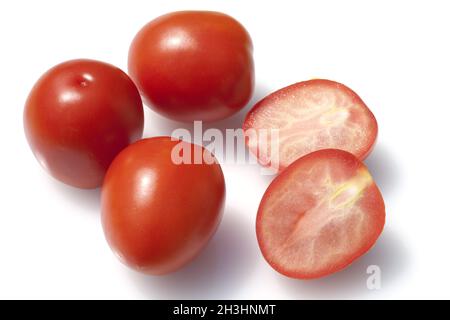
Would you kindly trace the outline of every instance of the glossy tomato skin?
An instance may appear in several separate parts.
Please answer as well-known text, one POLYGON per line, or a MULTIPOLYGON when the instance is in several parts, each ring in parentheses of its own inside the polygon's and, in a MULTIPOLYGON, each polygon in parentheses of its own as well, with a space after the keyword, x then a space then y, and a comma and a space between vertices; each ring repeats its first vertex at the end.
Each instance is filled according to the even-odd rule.
POLYGON ((368 251, 375 243, 383 230, 385 222, 385 207, 382 195, 365 165, 351 153, 335 149, 323 149, 309 154, 297 160, 272 181, 261 200, 256 221, 256 232, 259 246, 267 262, 277 271, 286 276, 298 279, 314 279, 330 275, 343 269, 368 251))
POLYGON ((205 151, 202 147, 185 142, 173 141, 168 137, 157 137, 141 140, 124 149, 112 163, 107 173, 102 191, 102 222, 106 238, 111 248, 126 265, 141 272, 158 275, 173 272, 191 261, 205 246, 214 233, 221 219, 225 196, 225 182, 219 163, 185 164, 175 164, 171 158, 172 149, 180 143, 192 150, 205 151))
POLYGON ((113 159, 124 147, 140 138, 143 130, 143 106, 138 90, 129 77, 121 70, 109 64, 92 60, 72 60, 57 65, 44 74, 33 87, 26 102, 24 113, 24 128, 27 139, 34 154, 42 166, 55 178, 67 184, 81 188, 95 188, 101 186, 106 170, 113 159))
POLYGON ((253 49, 251 38, 242 25, 230 16, 218 12, 198 11, 182 11, 164 15, 152 21, 143 27, 136 36, 130 47, 128 65, 130 75, 137 85, 147 104, 156 111, 166 117, 180 121, 191 121, 196 120, 211 121, 223 119, 242 109, 250 99, 254 84, 254 67, 252 53, 253 49))

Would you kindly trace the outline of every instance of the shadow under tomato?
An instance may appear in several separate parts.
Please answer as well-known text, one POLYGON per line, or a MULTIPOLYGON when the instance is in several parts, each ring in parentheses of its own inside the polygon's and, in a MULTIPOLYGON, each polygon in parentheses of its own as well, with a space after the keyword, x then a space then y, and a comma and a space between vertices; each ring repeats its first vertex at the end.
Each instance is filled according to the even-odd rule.
POLYGON ((410 258, 409 254, 406 248, 399 238, 391 230, 386 229, 380 237, 376 244, 369 252, 345 269, 337 273, 330 276, 314 280, 301 280, 291 279, 280 275, 280 286, 289 292, 293 299, 331 299, 362 298, 367 295, 370 299, 370 294, 376 291, 383 291, 390 287, 405 274, 409 266, 410 258), (367 268, 372 265, 379 266, 381 273, 381 288, 378 290, 370 290, 367 286, 367 281, 370 275, 367 272, 367 268))
POLYGON ((95 214, 100 214, 100 206, 101 188, 91 189, 82 189, 70 186, 63 183, 47 175, 48 176, 44 178, 51 189, 56 190, 55 195, 61 196, 68 199, 72 203, 79 207, 82 211, 91 212, 95 214))
MULTIPOLYGON (((392 196, 392 195, 401 183, 401 168, 398 164, 393 156, 385 146, 381 144, 377 144, 372 152, 364 162, 368 168, 383 195, 392 196)), ((265 181, 271 182, 279 174, 264 174, 262 176, 265 181)))
MULTIPOLYGON (((151 110, 148 106, 144 106, 145 114, 145 119, 144 137, 160 136, 162 135, 171 136, 174 130, 182 128, 188 130, 192 136, 194 132, 194 127, 193 122, 181 122, 172 120, 164 117, 151 110)), ((248 111, 260 100, 269 93, 268 89, 262 84, 256 84, 254 92, 251 99, 244 108, 237 113, 225 119, 218 121, 201 123, 203 131, 212 128, 219 129, 224 134, 226 129, 234 129, 241 128, 245 117, 248 111)), ((198 143, 202 141, 194 141, 198 143)))
POLYGON ((269 89, 261 83, 257 84, 256 85, 251 99, 244 108, 237 113, 230 117, 222 120, 208 123, 205 123, 205 129, 211 128, 215 128, 220 130, 224 133, 226 129, 238 129, 242 128, 245 117, 252 107, 263 98, 270 93, 269 89))
POLYGON ((146 126, 144 130, 144 137, 161 136, 173 136, 176 129, 184 129, 186 135, 182 137, 183 140, 190 141, 200 145, 206 146, 209 150, 213 152, 217 159, 222 164, 242 164, 246 164, 250 163, 249 159, 251 156, 249 151, 245 144, 244 136, 240 133, 235 137, 231 135, 228 139, 226 129, 233 129, 231 130, 241 129, 246 115, 251 108, 260 100, 269 93, 269 90, 261 84, 257 84, 251 100, 242 110, 228 118, 218 121, 201 123, 201 129, 196 131, 193 122, 178 122, 164 117, 145 107, 145 112, 146 126), (205 140, 203 135, 209 129, 216 129, 220 132, 208 132, 213 136, 212 141, 205 140), (216 133, 220 134, 221 143, 214 141, 216 138, 216 133), (229 147, 233 146, 231 153, 229 147), (232 137, 235 141, 229 141, 232 137))
POLYGON ((389 150, 385 145, 378 143, 375 147, 373 151, 364 162, 367 166, 380 190, 381 190, 382 194, 390 197, 395 191, 401 182, 401 169, 396 160, 393 156, 389 150))
POLYGON ((239 218, 240 213, 232 209, 225 210, 222 223, 205 250, 192 262, 177 272, 162 276, 150 276, 130 271, 132 278, 145 295, 153 299, 223 299, 231 296, 233 291, 239 290, 242 284, 253 272, 258 252, 251 237, 252 233, 247 231, 247 227, 239 218))

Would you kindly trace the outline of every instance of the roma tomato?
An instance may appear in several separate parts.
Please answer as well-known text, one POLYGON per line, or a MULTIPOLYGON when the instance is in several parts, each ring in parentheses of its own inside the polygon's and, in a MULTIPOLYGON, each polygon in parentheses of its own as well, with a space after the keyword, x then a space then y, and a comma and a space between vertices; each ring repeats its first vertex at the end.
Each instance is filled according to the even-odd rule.
POLYGON ((218 12, 196 11, 182 11, 164 15, 150 22, 141 29, 131 44, 128 63, 130 75, 137 85, 147 104, 157 112, 171 119, 182 121, 190 121, 197 120, 210 121, 222 119, 235 113, 245 106, 249 100, 253 91, 254 73, 251 38, 242 25, 230 16, 218 12))
POLYGON ((101 185, 108 166, 119 151, 141 137, 143 129, 143 106, 138 90, 129 77, 119 69, 109 64, 91 60, 73 60, 57 65, 42 76, 33 87, 26 102, 24 113, 24 126, 27 139, 34 154, 42 166, 55 178, 67 184, 82 188, 95 188, 101 185))
POLYGON ((281 171, 298 158, 316 150, 331 148, 341 149, 352 153, 360 159, 364 159, 371 151, 376 140, 378 128, 375 117, 358 95, 348 87, 333 81, 321 79, 317 79, 297 83, 279 90, 269 95, 256 104, 249 112, 246 117, 243 128, 248 133, 246 143, 252 153, 256 155, 262 165, 271 167, 277 171, 281 171))
POLYGON ((176 270, 192 260, 207 243, 216 230, 221 218, 225 195, 225 184, 221 168, 212 155, 201 146, 179 141, 172 141, 170 137, 158 137, 141 140, 124 149, 112 163, 107 173, 102 191, 102 222, 106 238, 111 248, 125 264, 141 272, 152 274, 165 274, 176 270), (173 157, 180 145, 186 156, 203 153, 215 162, 197 164, 186 162, 182 163, 173 157))
POLYGON ((263 196, 257 215, 256 229, 259 245, 265 258, 274 269, 287 276, 302 279, 318 278, 341 270, 370 249, 374 244, 382 231, 385 221, 385 209, 382 196, 365 165, 353 155, 345 151, 333 149, 325 149, 308 154, 294 162, 273 181, 263 196))

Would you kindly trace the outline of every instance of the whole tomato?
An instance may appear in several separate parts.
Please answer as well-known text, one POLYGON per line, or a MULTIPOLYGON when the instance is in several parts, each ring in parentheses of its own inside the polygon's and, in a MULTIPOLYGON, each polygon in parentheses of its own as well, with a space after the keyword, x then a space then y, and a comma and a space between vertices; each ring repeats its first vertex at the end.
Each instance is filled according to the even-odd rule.
POLYGON ((141 272, 153 274, 165 274, 176 270, 192 260, 207 243, 214 233, 221 219, 225 195, 225 184, 221 167, 207 150, 200 146, 180 141, 172 141, 170 137, 155 137, 141 140, 127 147, 115 158, 107 172, 102 190, 102 223, 106 238, 112 249, 125 264, 141 272), (193 161, 180 162, 178 158, 180 154, 193 161), (196 155, 200 155, 200 163, 195 162, 196 155), (213 160, 207 162, 202 160, 202 154, 206 159, 213 160))
POLYGON ((252 94, 254 82, 254 67, 252 54, 253 50, 251 38, 243 26, 230 16, 218 12, 196 11, 182 11, 164 15, 152 21, 143 27, 136 36, 130 47, 128 65, 130 75, 137 85, 147 104, 157 112, 171 119, 182 121, 202 120, 207 121, 219 120, 234 114, 245 106, 252 94))
POLYGON ((143 110, 141 98, 135 85, 123 71, 109 64, 91 60, 72 60, 55 66, 42 76, 33 87, 26 102, 24 113, 24 126, 27 139, 34 154, 42 166, 55 178, 67 184, 82 188, 95 188, 101 185, 108 166, 119 151, 142 136, 143 126, 143 110))

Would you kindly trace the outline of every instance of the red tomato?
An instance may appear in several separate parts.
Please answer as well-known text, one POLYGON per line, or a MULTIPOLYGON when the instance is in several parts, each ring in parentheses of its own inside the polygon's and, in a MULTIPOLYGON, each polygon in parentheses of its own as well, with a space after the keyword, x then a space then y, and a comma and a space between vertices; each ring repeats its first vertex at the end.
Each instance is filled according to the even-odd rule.
POLYGON ((172 141, 170 137, 158 137, 141 140, 124 149, 112 163, 107 173, 102 191, 102 221, 107 241, 113 250, 124 263, 141 272, 152 274, 165 274, 176 270, 192 260, 207 243, 216 230, 221 218, 225 195, 225 184, 220 165, 216 162, 209 164, 175 164, 171 157, 172 150, 177 146, 182 146, 194 154, 199 151, 213 157, 208 151, 199 146, 179 141, 172 141))
POLYGON ((273 181, 263 196, 258 212, 256 226, 258 242, 264 257, 273 268, 286 276, 302 279, 317 278, 331 274, 344 268, 371 248, 381 233, 385 222, 385 209, 382 196, 365 165, 353 155, 345 151, 334 149, 325 149, 308 154, 294 162, 273 181))
POLYGON ((316 150, 331 148, 340 149, 350 152, 362 160, 370 153, 376 140, 378 128, 375 117, 356 93, 342 84, 330 80, 316 79, 297 83, 274 92, 256 104, 247 115, 242 129, 254 134, 248 134, 246 141, 250 151, 256 155, 262 165, 269 166, 280 172, 298 158, 316 150), (278 150, 270 150, 275 146, 272 140, 277 141, 268 130, 278 129, 278 150), (262 133, 268 134, 267 145, 264 138, 260 138, 262 133))
POLYGON ((42 166, 55 178, 67 184, 82 188, 95 188, 100 186, 109 165, 119 151, 141 137, 143 129, 143 111, 142 102, 137 89, 129 77, 118 68, 102 62, 90 60, 73 60, 58 65, 46 72, 34 86, 26 102, 24 113, 24 125, 26 136, 34 154, 42 166))
POLYGON ((254 80, 254 73, 251 38, 242 25, 230 16, 216 12, 194 11, 182 11, 164 15, 150 22, 139 31, 130 48, 128 64, 130 75, 137 85, 147 104, 157 112, 171 119, 182 121, 202 120, 207 121, 219 120, 234 114, 246 105, 252 95, 254 80))

